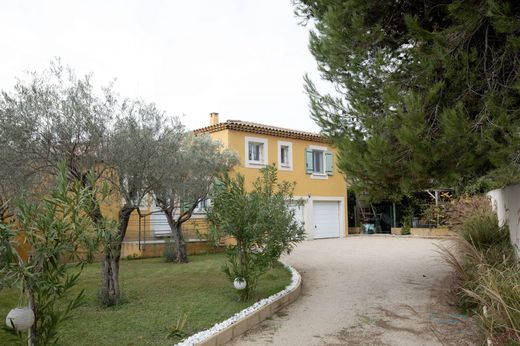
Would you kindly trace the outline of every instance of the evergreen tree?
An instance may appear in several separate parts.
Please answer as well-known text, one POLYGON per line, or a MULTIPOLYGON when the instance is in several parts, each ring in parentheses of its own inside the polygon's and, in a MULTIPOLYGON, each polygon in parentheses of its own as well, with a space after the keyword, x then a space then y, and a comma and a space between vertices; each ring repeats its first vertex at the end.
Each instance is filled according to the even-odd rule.
POLYGON ((366 192, 374 199, 398 198, 412 191, 428 188, 454 186, 483 176, 508 177, 502 183, 512 182, 518 178, 520 102, 520 3, 513 1, 462 0, 458 1, 296 0, 296 12, 303 20, 314 24, 310 40, 310 48, 317 61, 322 77, 336 86, 337 96, 322 95, 307 77, 306 88, 310 96, 312 115, 321 127, 324 135, 332 139, 339 148, 339 165, 356 190, 366 192))

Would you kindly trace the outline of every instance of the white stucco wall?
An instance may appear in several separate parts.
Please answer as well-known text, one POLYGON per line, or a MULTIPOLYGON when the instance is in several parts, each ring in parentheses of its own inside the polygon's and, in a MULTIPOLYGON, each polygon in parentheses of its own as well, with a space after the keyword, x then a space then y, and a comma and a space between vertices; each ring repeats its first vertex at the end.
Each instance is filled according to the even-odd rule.
POLYGON ((511 240, 517 251, 517 254, 520 258, 520 184, 518 185, 514 185, 508 186, 502 189, 492 190, 487 194, 491 199, 493 206, 497 213, 500 224, 507 224, 509 228, 511 240))

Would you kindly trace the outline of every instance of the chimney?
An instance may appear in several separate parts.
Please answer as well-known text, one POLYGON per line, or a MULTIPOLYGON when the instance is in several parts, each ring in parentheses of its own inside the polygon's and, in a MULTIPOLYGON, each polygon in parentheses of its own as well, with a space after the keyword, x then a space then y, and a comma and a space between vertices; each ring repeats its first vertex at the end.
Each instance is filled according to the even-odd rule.
POLYGON ((213 112, 211 113, 210 114, 210 126, 213 125, 215 125, 219 123, 219 113, 213 112))

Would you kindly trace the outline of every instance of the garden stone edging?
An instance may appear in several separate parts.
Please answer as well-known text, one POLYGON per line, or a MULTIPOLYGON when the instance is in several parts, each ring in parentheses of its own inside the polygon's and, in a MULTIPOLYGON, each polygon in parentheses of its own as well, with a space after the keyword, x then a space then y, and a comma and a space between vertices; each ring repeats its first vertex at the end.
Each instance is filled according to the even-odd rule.
POLYGON ((301 291, 301 286, 302 280, 300 275, 294 268, 282 261, 281 262, 291 273, 292 279, 290 284, 281 291, 257 302, 251 306, 237 313, 228 319, 218 323, 206 330, 197 333, 179 342, 176 346, 190 346, 194 345, 213 346, 222 345, 237 336, 243 333, 272 315, 282 308, 295 301, 298 297, 301 291))

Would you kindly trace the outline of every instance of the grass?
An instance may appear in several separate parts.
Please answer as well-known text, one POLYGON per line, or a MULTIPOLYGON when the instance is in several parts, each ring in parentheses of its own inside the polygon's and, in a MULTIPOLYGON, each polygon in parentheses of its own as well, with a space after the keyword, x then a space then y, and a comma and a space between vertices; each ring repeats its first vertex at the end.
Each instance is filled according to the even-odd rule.
POLYGON ((445 260, 453 267, 458 278, 458 289, 459 305, 466 310, 472 310, 479 317, 483 331, 494 345, 520 345, 520 265, 514 255, 514 249, 510 242, 508 229, 504 226, 499 226, 497 217, 490 209, 474 208, 471 214, 471 208, 466 208, 465 218, 461 219, 455 229, 458 233, 456 240, 456 249, 442 248, 445 260))
MULTIPOLYGON (((86 267, 81 277, 79 287, 85 289, 86 296, 85 305, 75 310, 73 319, 63 324, 60 333, 60 344, 65 345, 172 345, 184 337, 208 328, 250 305, 254 302, 238 302, 238 295, 220 268, 226 261, 223 254, 190 256, 190 263, 182 265, 167 263, 161 258, 121 261, 120 279, 125 303, 113 308, 102 308, 97 302, 96 298, 100 280, 99 264, 92 264, 86 267), (180 326, 182 330, 176 330, 180 326)), ((281 290, 291 282, 290 274, 283 266, 278 265, 263 276, 259 282, 256 300, 273 294, 281 290)), ((16 306, 19 294, 18 290, 4 289, 0 294, 0 316, 2 321, 10 309, 16 306)), ((26 345, 25 338, 20 339, 4 330, 0 329, 0 345, 26 345)))

